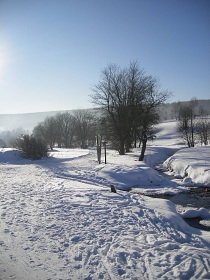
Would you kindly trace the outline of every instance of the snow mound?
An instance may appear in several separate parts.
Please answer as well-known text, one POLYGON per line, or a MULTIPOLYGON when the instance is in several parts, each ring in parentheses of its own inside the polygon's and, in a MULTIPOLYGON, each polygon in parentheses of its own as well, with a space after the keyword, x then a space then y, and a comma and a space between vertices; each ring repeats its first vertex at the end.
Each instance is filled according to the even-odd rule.
POLYGON ((0 155, 0 163, 10 163, 10 164, 19 162, 20 163, 21 156, 21 152, 18 150, 13 149, 9 148, 3 148, 2 150, 1 148, 0 155))
POLYGON ((188 185, 196 184, 202 186, 210 186, 210 146, 206 146, 204 147, 198 147, 181 149, 168 159, 164 162, 164 166, 166 167, 177 176, 180 176, 185 179, 183 180, 183 184, 188 185))
POLYGON ((125 164, 121 166, 118 165, 108 164, 101 169, 97 174, 101 177, 106 178, 107 184, 111 184, 117 187, 117 188, 126 190, 126 189, 146 187, 150 186, 159 185, 159 187, 164 180, 163 177, 158 174, 159 173, 144 164, 138 164, 135 166, 130 166, 125 164))
POLYGON ((185 212, 181 214, 183 218, 201 218, 203 219, 210 218, 210 213, 207 209, 203 208, 201 208, 197 210, 193 209, 189 209, 185 212))

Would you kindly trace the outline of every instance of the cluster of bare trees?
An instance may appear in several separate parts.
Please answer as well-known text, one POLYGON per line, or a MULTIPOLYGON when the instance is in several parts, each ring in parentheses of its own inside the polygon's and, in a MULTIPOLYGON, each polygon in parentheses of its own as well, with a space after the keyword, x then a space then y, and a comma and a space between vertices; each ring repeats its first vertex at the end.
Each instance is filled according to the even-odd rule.
POLYGON ((189 104, 184 106, 180 104, 179 103, 179 108, 177 109, 178 113, 178 127, 180 134, 181 132, 182 137, 189 147, 194 147, 196 143, 198 143, 206 145, 208 144, 208 139, 210 139, 210 119, 207 112, 206 112, 201 108, 198 110, 196 110, 197 105, 197 101, 194 97, 189 103, 189 104))
POLYGON ((63 113, 59 113, 52 117, 48 117, 41 123, 36 126, 33 131, 33 134, 36 138, 41 139, 50 146, 51 150, 55 146, 68 148, 77 147, 85 148, 88 145, 95 143, 96 127, 96 120, 93 114, 88 110, 75 110, 72 114, 68 112, 63 113))
POLYGON ((102 71, 101 79, 98 84, 94 87, 94 92, 91 97, 94 104, 98 105, 103 113, 103 117, 101 121, 104 132, 102 133, 106 135, 107 140, 111 141, 114 146, 122 156, 126 152, 128 152, 132 145, 136 145, 137 140, 142 142, 142 151, 139 160, 143 160, 147 141, 150 136, 152 130, 152 126, 158 122, 158 114, 157 110, 158 106, 166 101, 170 94, 168 91, 161 90, 157 79, 151 76, 146 75, 144 71, 140 69, 137 63, 133 61, 128 68, 120 68, 119 66, 111 64, 102 71))

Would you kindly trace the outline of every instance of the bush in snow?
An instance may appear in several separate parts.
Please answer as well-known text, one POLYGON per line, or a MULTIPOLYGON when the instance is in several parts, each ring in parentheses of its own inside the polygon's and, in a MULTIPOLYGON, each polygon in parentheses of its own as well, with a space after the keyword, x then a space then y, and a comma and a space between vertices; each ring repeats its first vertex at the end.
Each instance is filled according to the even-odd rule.
POLYGON ((47 144, 45 144, 42 140, 38 139, 33 136, 28 135, 24 135, 23 137, 17 139, 16 144, 17 148, 21 150, 23 154, 23 157, 27 158, 36 159, 40 159, 48 156, 48 151, 47 144))

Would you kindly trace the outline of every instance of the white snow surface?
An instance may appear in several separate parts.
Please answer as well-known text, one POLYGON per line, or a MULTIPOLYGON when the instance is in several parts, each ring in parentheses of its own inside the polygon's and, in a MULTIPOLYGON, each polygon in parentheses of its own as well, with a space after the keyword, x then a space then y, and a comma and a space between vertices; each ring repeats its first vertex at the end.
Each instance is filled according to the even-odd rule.
POLYGON ((183 181, 185 185, 193 185, 195 184, 203 186, 210 186, 210 146, 205 146, 203 147, 187 148, 179 150, 179 151, 165 161, 163 164, 173 172, 175 176, 179 175, 184 179, 183 181))
MULTIPOLYGON (((44 279, 84 279, 88 280, 111 279, 210 279, 210 232, 204 231, 190 227, 176 211, 175 205, 167 200, 146 197, 136 192, 176 193, 185 188, 181 180, 171 180, 155 171, 153 167, 159 160, 163 161, 175 151, 177 142, 166 144, 164 136, 164 146, 161 146, 161 136, 148 146, 145 162, 138 162, 139 149, 124 156, 120 156, 112 150, 107 150, 107 164, 98 164, 95 148, 91 150, 71 149, 58 149, 52 152, 49 158, 37 161, 22 159, 18 151, 10 149, 3 149, 0 154, 0 279, 4 280, 11 279, 23 280, 44 279), (117 188, 117 193, 110 193, 110 184, 117 188), (131 192, 122 190, 133 188, 131 192)), ((208 210, 200 209, 186 212, 185 217, 199 214, 209 218, 208 210)), ((192 178, 194 182, 208 184, 210 178, 205 174, 206 181, 192 178)), ((189 160, 185 161, 186 153, 179 157, 179 161, 189 165, 189 160)), ((199 173, 205 172, 200 169, 196 176, 204 178, 199 173)), ((209 157, 204 158, 210 164, 209 157)), ((202 168, 199 160, 198 167, 202 168)), ((192 175, 189 170, 188 176, 192 175)))

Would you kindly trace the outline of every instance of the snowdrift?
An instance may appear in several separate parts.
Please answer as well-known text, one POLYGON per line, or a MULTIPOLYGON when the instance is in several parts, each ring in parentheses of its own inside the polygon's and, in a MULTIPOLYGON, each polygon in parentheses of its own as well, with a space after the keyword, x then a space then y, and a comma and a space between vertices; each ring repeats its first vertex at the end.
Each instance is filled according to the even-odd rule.
POLYGON ((177 152, 169 158, 164 162, 164 166, 168 168, 173 173, 175 177, 180 177, 184 179, 183 182, 186 185, 210 186, 210 146, 203 147, 198 147, 182 149, 177 152))

